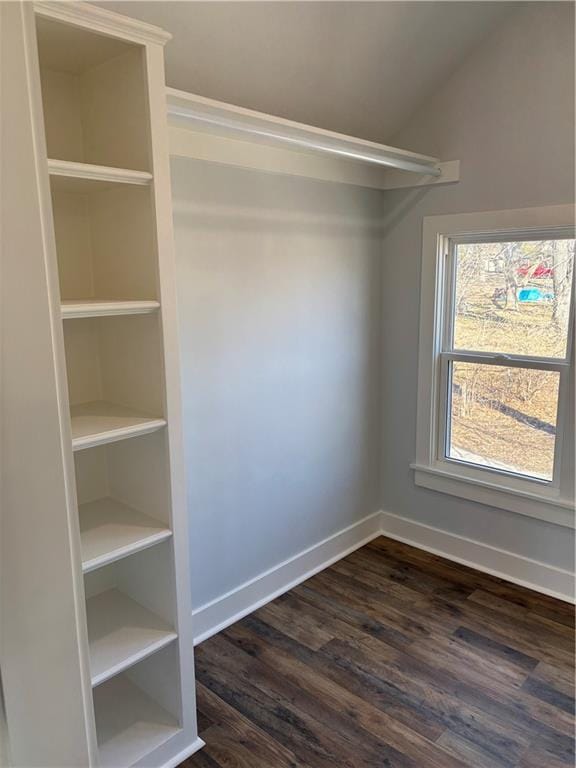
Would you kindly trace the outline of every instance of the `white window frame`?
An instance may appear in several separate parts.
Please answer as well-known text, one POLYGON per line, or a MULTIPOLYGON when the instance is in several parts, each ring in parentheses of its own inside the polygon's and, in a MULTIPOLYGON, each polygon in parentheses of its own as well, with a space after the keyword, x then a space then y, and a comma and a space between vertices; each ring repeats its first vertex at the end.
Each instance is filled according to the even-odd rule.
POLYGON ((574 499, 574 365, 573 335, 574 317, 570 317, 566 360, 535 358, 532 362, 524 357, 469 354, 445 350, 446 341, 451 338, 451 317, 447 291, 453 291, 453 274, 447 274, 454 265, 454 256, 446 257, 458 243, 482 240, 533 239, 575 236, 575 209, 571 204, 524 209, 425 217, 423 223, 423 252, 422 256, 416 456, 412 465, 417 485, 571 528, 575 528, 574 499), (448 395, 448 373, 450 359, 508 366, 534 367, 560 371, 560 382, 554 474, 551 483, 447 458, 445 454, 448 395))

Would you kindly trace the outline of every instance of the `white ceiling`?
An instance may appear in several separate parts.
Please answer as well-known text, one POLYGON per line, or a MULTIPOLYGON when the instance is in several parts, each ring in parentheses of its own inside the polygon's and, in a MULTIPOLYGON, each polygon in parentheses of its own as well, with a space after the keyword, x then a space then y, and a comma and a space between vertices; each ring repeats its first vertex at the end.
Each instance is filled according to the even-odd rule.
POLYGON ((105 7, 160 26, 174 35, 166 50, 167 84, 180 89, 314 125, 378 141, 388 141, 469 52, 516 3, 498 2, 255 2, 137 1, 100 3, 105 7))

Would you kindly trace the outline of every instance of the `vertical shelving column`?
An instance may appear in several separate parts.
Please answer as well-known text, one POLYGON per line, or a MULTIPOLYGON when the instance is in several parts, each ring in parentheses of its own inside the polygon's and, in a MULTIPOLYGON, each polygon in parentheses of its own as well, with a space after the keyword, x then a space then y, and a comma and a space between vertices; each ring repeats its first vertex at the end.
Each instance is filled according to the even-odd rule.
POLYGON ((196 727, 185 495, 180 412, 171 214, 162 47, 168 37, 163 31, 82 3, 39 3, 34 5, 54 238, 70 424, 69 450, 74 458, 68 482, 75 490, 76 510, 70 533, 79 543, 78 583, 83 584, 85 633, 94 719, 90 724, 98 746, 98 763, 102 766, 174 766, 201 746, 196 727))

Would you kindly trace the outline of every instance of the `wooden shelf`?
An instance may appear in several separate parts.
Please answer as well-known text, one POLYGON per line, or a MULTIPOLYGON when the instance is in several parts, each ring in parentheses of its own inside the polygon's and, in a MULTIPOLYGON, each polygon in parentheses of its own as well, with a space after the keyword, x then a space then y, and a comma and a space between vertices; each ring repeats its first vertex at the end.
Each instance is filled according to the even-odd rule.
POLYGON ((180 729, 175 719, 131 682, 124 677, 120 676, 96 688, 94 692, 94 701, 99 750, 99 763, 102 768, 115 768, 134 765, 138 760, 174 736, 180 729))
POLYGON ((170 529, 158 521, 112 498, 104 498, 79 505, 80 529, 83 572, 85 573, 149 547, 172 536, 170 529))
POLYGON ((158 310, 160 305, 158 301, 128 300, 82 299, 76 300, 63 300, 61 303, 61 314, 64 319, 109 316, 127 315, 151 313, 158 310))
POLYGON ((165 419, 156 417, 130 408, 103 401, 94 401, 77 405, 71 407, 72 446, 74 450, 84 449, 156 431, 166 425, 165 419))
POLYGON ((65 191, 87 192, 94 188, 100 188, 117 184, 148 185, 152 179, 152 174, 147 172, 61 160, 48 159, 48 168, 52 184, 55 189, 61 189, 65 191))
POLYGON ((86 603, 91 675, 92 686, 96 686, 161 649, 178 637, 173 629, 163 620, 116 589, 111 589, 89 599, 86 603))

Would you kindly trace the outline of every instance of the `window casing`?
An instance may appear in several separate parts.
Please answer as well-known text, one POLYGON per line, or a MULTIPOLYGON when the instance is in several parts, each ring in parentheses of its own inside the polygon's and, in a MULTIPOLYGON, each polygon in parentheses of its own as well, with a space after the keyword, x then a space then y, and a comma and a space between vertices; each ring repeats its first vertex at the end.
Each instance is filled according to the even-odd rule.
MULTIPOLYGON (((574 355, 573 347, 574 303, 572 286, 565 357, 543 357, 532 354, 504 354, 497 351, 461 348, 454 341, 457 247, 464 244, 495 243, 574 238, 574 209, 570 206, 554 206, 543 208, 424 218, 421 302, 416 460, 412 465, 418 485, 570 527, 574 526, 574 355), (494 370, 494 376, 501 376, 505 370, 514 376, 517 370, 543 372, 551 379, 558 379, 558 403, 555 426, 553 474, 544 476, 516 471, 512 467, 481 464, 462 456, 454 457, 450 450, 451 407, 454 390, 451 379, 455 370, 475 367, 486 372, 494 370)), ((487 267, 487 271, 499 268, 496 260, 487 267)))

